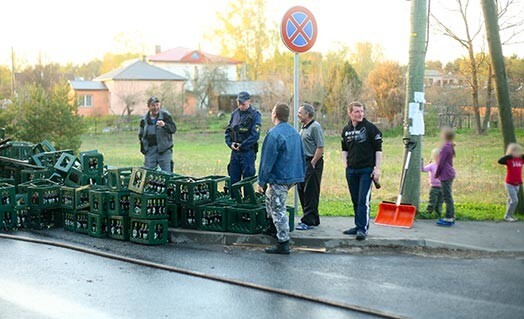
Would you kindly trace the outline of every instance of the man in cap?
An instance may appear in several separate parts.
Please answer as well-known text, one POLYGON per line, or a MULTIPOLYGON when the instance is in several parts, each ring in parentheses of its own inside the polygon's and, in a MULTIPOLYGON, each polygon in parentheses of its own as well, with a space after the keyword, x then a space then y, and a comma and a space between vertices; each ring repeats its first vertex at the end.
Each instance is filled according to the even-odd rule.
POLYGON ((159 166, 162 171, 169 172, 173 171, 172 151, 173 145, 173 139, 172 135, 176 132, 176 125, 170 113, 166 110, 160 108, 160 102, 157 97, 153 96, 148 99, 147 104, 149 110, 142 118, 140 122, 140 126, 138 135, 141 147, 141 152, 145 158, 143 167, 150 169, 155 169, 159 166))
POLYGON ((231 118, 225 132, 225 141, 227 145, 231 150, 230 162, 228 166, 228 171, 232 185, 244 178, 254 176, 256 172, 255 166, 256 154, 258 151, 258 141, 260 137, 261 120, 261 116, 260 112, 254 109, 250 103, 252 98, 248 92, 239 92, 237 99, 237 109, 231 114, 231 118))

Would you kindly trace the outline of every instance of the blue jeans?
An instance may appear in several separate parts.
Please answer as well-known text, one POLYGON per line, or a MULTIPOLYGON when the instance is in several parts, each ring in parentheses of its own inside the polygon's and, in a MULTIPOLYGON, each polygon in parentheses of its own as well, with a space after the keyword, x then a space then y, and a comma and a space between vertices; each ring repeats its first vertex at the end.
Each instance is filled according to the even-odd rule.
POLYGON ((346 177, 354 209, 355 219, 355 225, 357 229, 366 233, 367 233, 369 227, 370 213, 370 204, 372 180, 371 175, 373 171, 373 168, 365 168, 353 169, 348 167, 346 170, 346 177))
POLYGON ((250 177, 254 176, 256 172, 255 165, 256 155, 254 151, 238 152, 240 151, 232 151, 231 153, 230 162, 228 166, 228 172, 230 177, 230 181, 231 185, 232 185, 244 178, 250 177))

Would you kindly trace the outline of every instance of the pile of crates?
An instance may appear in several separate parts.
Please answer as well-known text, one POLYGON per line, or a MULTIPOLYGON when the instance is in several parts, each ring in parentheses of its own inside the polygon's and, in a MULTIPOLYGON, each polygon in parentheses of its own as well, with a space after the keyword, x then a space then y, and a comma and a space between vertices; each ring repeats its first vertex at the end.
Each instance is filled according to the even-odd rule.
MULTIPOLYGON (((66 230, 101 238, 107 238, 149 245, 165 244, 168 240, 168 227, 180 227, 188 229, 251 234, 260 233, 267 225, 265 206, 265 196, 255 192, 256 176, 230 186, 229 177, 214 175, 197 178, 139 168, 104 166, 104 156, 96 150, 82 152, 76 157, 71 150, 56 150, 47 140, 37 144, 21 142, 11 142, 11 147, 0 151, 0 156, 26 161, 36 166, 30 169, 0 162, 0 218, 2 231, 24 228, 43 229, 61 226, 66 230)), ((294 210, 288 206, 291 230, 294 223, 294 210)))

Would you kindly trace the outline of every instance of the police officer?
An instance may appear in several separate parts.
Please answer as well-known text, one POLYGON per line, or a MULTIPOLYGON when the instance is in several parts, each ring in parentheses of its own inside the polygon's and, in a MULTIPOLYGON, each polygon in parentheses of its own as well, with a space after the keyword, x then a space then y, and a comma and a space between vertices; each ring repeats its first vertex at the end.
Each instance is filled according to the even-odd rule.
POLYGON ((258 151, 258 141, 260 137, 261 119, 261 114, 251 106, 251 95, 247 92, 239 92, 237 99, 238 108, 231 114, 231 118, 225 132, 225 142, 232 151, 228 168, 231 184, 234 184, 244 178, 254 176, 256 172, 255 167, 256 154, 258 151))
POLYGON ((138 135, 141 147, 141 151, 145 158, 144 163, 144 168, 155 169, 159 166, 162 171, 169 172, 173 172, 173 166, 172 157, 173 139, 172 135, 175 134, 177 128, 171 114, 166 110, 160 108, 160 100, 153 96, 148 99, 147 103, 149 111, 143 117, 140 122, 139 134, 138 135))

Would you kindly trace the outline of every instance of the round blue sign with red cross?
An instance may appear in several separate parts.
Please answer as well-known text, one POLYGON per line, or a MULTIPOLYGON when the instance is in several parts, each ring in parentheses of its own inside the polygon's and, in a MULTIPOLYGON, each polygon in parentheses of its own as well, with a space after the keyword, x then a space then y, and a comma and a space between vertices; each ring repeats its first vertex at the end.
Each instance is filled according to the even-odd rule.
POLYGON ((288 10, 284 16, 281 25, 281 37, 287 48, 296 53, 302 53, 311 49, 316 41, 318 31, 315 18, 311 12, 307 8, 300 6, 295 6, 288 10))

